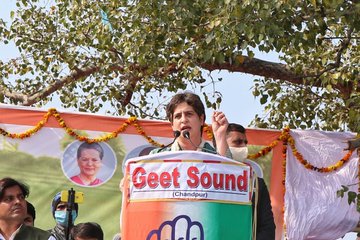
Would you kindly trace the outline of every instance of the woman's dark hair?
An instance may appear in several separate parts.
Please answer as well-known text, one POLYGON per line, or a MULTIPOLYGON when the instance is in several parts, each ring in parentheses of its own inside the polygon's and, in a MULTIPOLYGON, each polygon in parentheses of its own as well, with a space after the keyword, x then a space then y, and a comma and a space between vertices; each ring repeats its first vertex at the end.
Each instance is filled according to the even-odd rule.
POLYGON ((78 160, 81 156, 82 151, 86 149, 93 149, 99 152, 100 157, 102 160, 104 155, 104 151, 103 149, 99 143, 90 143, 84 142, 78 147, 77 154, 77 155, 78 160))
POLYGON ((0 200, 2 200, 6 189, 15 186, 19 186, 25 198, 28 197, 29 193, 29 187, 25 184, 21 182, 11 178, 7 177, 0 180, 0 200))
POLYGON ((173 116, 175 108, 180 104, 184 102, 193 107, 194 111, 196 112, 199 117, 204 116, 204 122, 206 118, 205 110, 204 106, 199 96, 193 93, 189 92, 185 92, 183 93, 179 93, 173 96, 171 100, 167 106, 166 107, 166 111, 167 117, 172 124, 173 120, 173 116))
POLYGON ((103 240, 103 233, 102 229, 100 225, 94 222, 87 222, 85 223, 80 223, 74 226, 71 231, 72 237, 74 240, 76 237, 83 238, 95 238, 98 240, 103 240))

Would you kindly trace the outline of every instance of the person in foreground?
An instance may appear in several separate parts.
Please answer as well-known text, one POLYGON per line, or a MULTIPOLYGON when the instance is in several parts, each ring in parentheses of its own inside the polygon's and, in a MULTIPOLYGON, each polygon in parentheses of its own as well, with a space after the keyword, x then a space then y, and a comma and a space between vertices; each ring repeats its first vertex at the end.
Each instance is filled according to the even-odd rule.
MULTIPOLYGON (((266 185, 263 178, 257 177, 255 186, 257 195, 253 196, 252 201, 254 221, 256 218, 256 240, 270 240, 275 239, 275 225, 274 220, 269 193, 266 185), (256 214, 255 216, 254 211, 256 214)), ((244 127, 238 124, 230 123, 227 129, 226 139, 228 144, 234 160, 244 162, 248 154, 247 147, 247 142, 246 132, 244 127)))
POLYGON ((0 180, 0 239, 5 240, 54 240, 54 238, 47 232, 43 230, 24 224, 24 220, 26 216, 27 212, 27 207, 25 198, 29 195, 29 188, 24 184, 14 179, 6 177, 0 180))
POLYGON ((102 229, 100 225, 94 222, 88 222, 84 223, 80 223, 73 227, 71 233, 74 240, 102 240, 104 239, 103 234, 104 236, 102 229))
MULTIPOLYGON (((54 197, 52 202, 51 205, 52 214, 56 222, 56 224, 54 228, 49 230, 48 231, 53 235, 56 240, 67 240, 66 237, 66 233, 67 227, 69 232, 70 233, 78 214, 78 203, 74 203, 74 208, 71 213, 72 217, 70 224, 72 225, 68 226, 67 207, 67 202, 65 202, 61 201, 61 192, 58 192, 54 197)), ((71 239, 73 238, 68 238, 71 239)))
POLYGON ((206 116, 204 106, 199 96, 190 92, 185 92, 183 93, 179 93, 173 96, 166 108, 166 113, 172 127, 176 139, 171 146, 163 148, 154 149, 151 153, 156 153, 166 151, 192 150, 213 153, 232 158, 226 139, 226 131, 228 124, 227 118, 224 113, 215 111, 212 116, 212 128, 214 136, 218 145, 217 151, 208 143, 202 139, 202 134, 206 116))

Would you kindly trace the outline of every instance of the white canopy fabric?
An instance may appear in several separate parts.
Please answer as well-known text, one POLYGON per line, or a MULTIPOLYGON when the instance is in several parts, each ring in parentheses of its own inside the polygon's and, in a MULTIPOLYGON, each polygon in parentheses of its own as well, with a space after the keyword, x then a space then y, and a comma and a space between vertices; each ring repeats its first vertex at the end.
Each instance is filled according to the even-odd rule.
MULTIPOLYGON (((354 229, 359 221, 359 214, 356 210, 356 206, 353 202, 350 206, 347 200, 347 194, 342 198, 337 197, 336 191, 341 189, 341 185, 345 185, 358 183, 359 156, 354 152, 348 162, 341 168, 335 171, 327 173, 323 173, 307 169, 295 157, 289 144, 287 150, 286 179, 285 206, 285 212, 286 236, 292 240, 302 240, 307 239, 326 240, 337 239, 354 229)), ((293 130, 289 132, 294 139, 297 151, 301 153, 304 159, 314 166, 321 168, 333 165, 340 160, 346 155, 347 140, 355 137, 354 133, 340 133, 336 132, 312 131, 293 130)), ((356 184, 349 189, 357 193, 358 190, 358 184, 356 184)))

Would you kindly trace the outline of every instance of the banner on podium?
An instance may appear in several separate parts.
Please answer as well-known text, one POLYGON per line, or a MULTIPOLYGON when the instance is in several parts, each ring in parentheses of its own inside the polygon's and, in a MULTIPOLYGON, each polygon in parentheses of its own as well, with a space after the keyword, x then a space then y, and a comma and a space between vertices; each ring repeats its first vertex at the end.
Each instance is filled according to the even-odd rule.
POLYGON ((122 210, 122 233, 124 239, 245 239, 251 239, 252 233, 252 210, 251 203, 252 191, 251 170, 250 166, 213 154, 191 151, 182 151, 178 152, 167 152, 130 159, 126 163, 126 178, 122 210))

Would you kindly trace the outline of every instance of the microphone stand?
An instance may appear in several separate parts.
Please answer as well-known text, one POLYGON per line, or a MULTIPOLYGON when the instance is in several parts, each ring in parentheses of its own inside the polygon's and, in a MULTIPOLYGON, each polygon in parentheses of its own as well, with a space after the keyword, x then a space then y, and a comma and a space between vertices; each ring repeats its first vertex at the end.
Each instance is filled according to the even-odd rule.
POLYGON ((195 149, 198 149, 198 145, 197 147, 192 141, 190 137, 190 132, 188 131, 183 131, 182 136, 183 134, 183 137, 187 139, 192 145, 195 149))
POLYGON ((69 240, 70 232, 70 226, 71 228, 73 224, 72 221, 72 211, 74 207, 75 197, 75 192, 72 187, 69 191, 68 189, 68 194, 67 211, 68 220, 67 218, 67 224, 65 228, 65 234, 66 240, 69 240))
POLYGON ((159 152, 160 152, 164 149, 172 145, 175 141, 181 134, 180 131, 177 130, 173 132, 174 136, 174 138, 172 142, 165 146, 160 149, 159 152))
MULTIPOLYGON (((199 149, 199 146, 196 146, 192 141, 190 137, 190 132, 188 131, 184 131, 182 134, 184 138, 188 139, 186 140, 190 140, 189 141, 196 150, 199 149)), ((216 154, 218 154, 218 153, 209 149, 208 149, 201 147, 200 149, 205 152, 216 154)))

